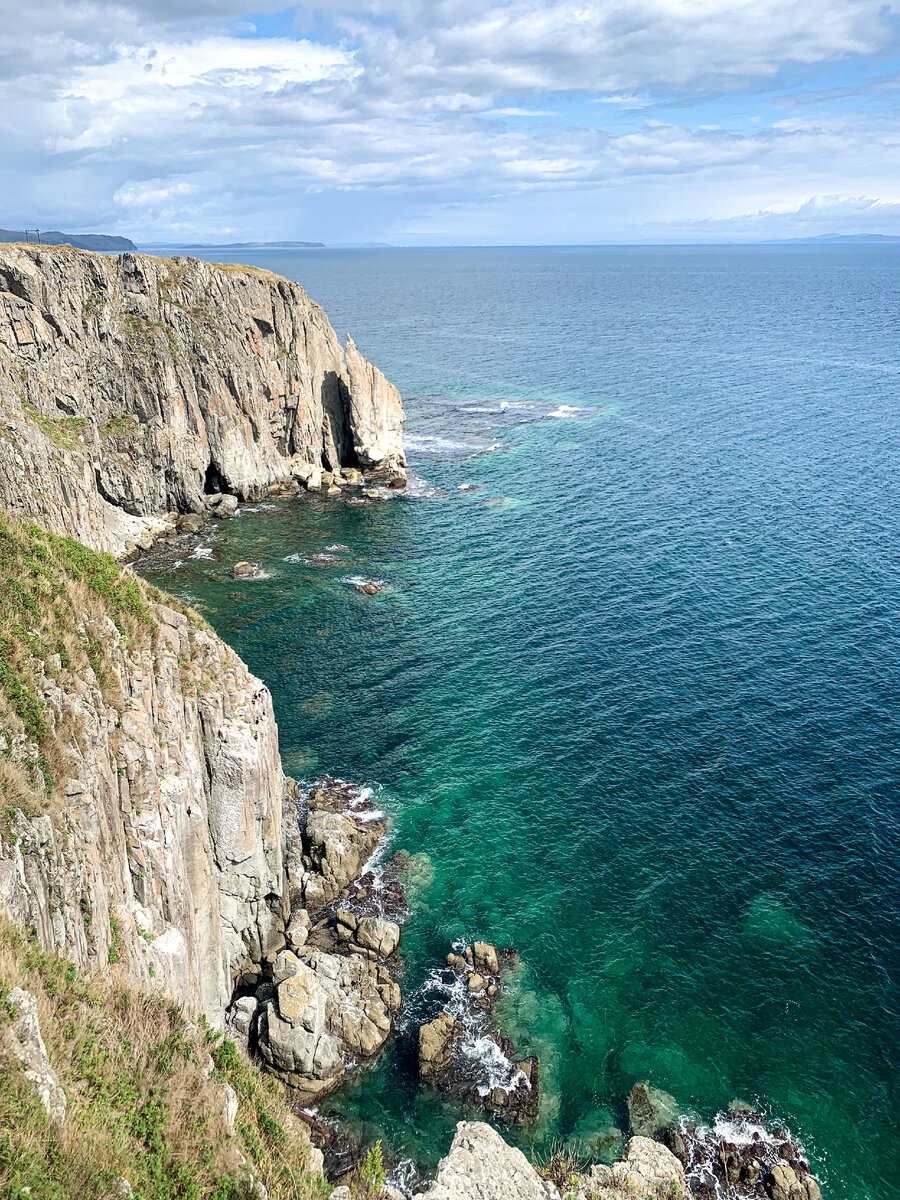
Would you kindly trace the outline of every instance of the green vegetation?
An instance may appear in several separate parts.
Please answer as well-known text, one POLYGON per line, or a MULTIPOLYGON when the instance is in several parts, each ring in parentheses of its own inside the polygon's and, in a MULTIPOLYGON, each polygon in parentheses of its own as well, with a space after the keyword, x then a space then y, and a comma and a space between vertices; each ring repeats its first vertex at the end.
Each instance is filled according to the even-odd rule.
POLYGON ((46 797, 63 771, 72 730, 54 727, 47 714, 41 686, 41 663, 60 683, 91 668, 103 688, 114 689, 106 664, 107 645, 94 631, 102 619, 110 618, 124 637, 135 640, 145 636, 154 623, 141 583, 110 555, 94 552, 71 538, 60 538, 33 525, 19 525, 0 513, 0 799, 3 803, 0 831, 18 806, 30 816, 46 808, 46 797))
POLYGON ((73 450, 81 449, 83 444, 79 435, 88 423, 85 417, 70 417, 50 418, 43 415, 32 405, 28 401, 23 401, 22 407, 29 420, 39 428, 55 446, 62 449, 73 450))
POLYGON ((371 1146, 366 1155, 354 1172, 350 1185, 353 1196, 359 1200, 378 1200, 387 1177, 383 1161, 382 1148, 382 1143, 380 1139, 371 1146))
POLYGON ((42 1036, 68 1100, 64 1139, 47 1118, 33 1088, 12 1058, 4 1058, 0 1036, 0 1200, 100 1200, 115 1194, 116 1180, 126 1178, 137 1200, 250 1200, 251 1174, 265 1185, 271 1200, 312 1200, 329 1195, 329 1185, 309 1174, 307 1128, 289 1111, 277 1083, 244 1060, 231 1044, 201 1022, 193 1027, 179 1009, 154 992, 143 993, 123 984, 85 976, 5 923, 0 926, 0 1032, 16 1013, 5 997, 15 984, 26 988, 37 1000, 42 1036), (239 1098, 234 1135, 226 1128, 226 1082, 239 1098), (210 1051, 216 1068, 208 1070, 210 1051))
POLYGON ((100 424, 99 429, 100 436, 105 439, 126 436, 134 436, 140 431, 141 425, 135 414, 125 413, 107 419, 100 424))

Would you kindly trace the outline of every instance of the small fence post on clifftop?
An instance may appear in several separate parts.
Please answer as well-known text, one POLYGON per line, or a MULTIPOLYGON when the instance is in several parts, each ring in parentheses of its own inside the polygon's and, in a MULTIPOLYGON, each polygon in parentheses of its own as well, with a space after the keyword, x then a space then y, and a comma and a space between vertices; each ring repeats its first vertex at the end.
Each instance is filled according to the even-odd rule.
POLYGON ((35 236, 37 244, 42 244, 41 239, 40 230, 36 228, 37 229, 31 230, 25 229, 25 236, 26 244, 30 244, 30 235, 32 232, 35 236))

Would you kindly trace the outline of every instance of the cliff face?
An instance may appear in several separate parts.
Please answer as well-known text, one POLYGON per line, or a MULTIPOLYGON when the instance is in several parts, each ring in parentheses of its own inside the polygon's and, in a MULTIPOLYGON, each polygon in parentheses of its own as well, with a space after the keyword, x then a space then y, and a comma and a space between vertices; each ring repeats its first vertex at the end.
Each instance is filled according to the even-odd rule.
POLYGON ((129 253, 115 258, 63 248, 0 246, 0 508, 39 520, 46 528, 118 554, 160 523, 154 519, 171 511, 200 512, 206 495, 223 491, 247 498, 303 472, 302 467, 385 469, 403 465, 401 400, 396 388, 348 342, 345 354, 325 314, 298 285, 256 268, 211 265, 192 258, 161 259, 129 253))
MULTIPOLYGON (((142 594, 140 623, 114 622, 115 611, 71 576, 63 562, 48 566, 62 586, 50 611, 22 646, 7 634, 2 645, 17 686, 5 674, 0 736, 7 759, 2 780, 8 825, 0 835, 0 911, 37 932, 42 943, 78 965, 122 962, 135 982, 156 981, 192 1011, 202 1011, 220 1025, 237 975, 258 965, 283 926, 286 782, 281 769, 270 695, 233 652, 196 617, 142 594), (49 757, 58 764, 48 795, 39 763, 49 757), (13 707, 26 714, 26 730, 22 730, 13 707)), ((54 542, 3 524, 4 564, 27 582, 31 565, 54 542), (18 557, 8 551, 17 542, 18 557)), ((296 829, 293 801, 288 799, 286 810, 296 829)))

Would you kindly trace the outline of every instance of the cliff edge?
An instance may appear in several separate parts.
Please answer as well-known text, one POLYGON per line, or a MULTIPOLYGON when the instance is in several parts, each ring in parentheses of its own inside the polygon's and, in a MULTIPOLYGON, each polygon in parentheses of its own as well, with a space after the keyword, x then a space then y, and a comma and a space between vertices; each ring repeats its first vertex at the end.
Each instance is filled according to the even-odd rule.
POLYGON ((119 555, 157 528, 167 512, 201 512, 206 495, 224 492, 246 499, 308 472, 309 467, 391 470, 405 465, 402 443, 403 408, 399 392, 349 339, 344 350, 324 312, 298 285, 261 269, 211 264, 187 257, 164 259, 134 254, 113 257, 62 247, 0 245, 0 507, 18 516, 36 519, 47 529, 119 555))

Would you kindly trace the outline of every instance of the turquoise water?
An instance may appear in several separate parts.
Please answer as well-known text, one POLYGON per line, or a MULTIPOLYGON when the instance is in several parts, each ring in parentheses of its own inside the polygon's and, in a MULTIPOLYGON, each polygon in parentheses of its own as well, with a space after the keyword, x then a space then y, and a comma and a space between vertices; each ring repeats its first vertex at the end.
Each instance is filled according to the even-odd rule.
POLYGON ((900 251, 892 247, 353 251, 248 256, 298 280, 405 392, 411 460, 432 491, 363 508, 308 498, 252 512, 210 531, 213 559, 147 558, 143 571, 196 603, 273 690, 286 770, 304 778, 322 770, 380 784, 394 821, 394 846, 429 855, 405 933, 407 1014, 390 1053, 334 1106, 427 1167, 445 1152, 458 1110, 415 1086, 411 1055, 415 1018, 435 1007, 417 991, 454 939, 484 937, 519 948, 528 968, 504 1015, 519 1050, 540 1052, 546 1085, 538 1148, 623 1120, 623 1099, 634 1080, 646 1077, 707 1117, 737 1096, 762 1102, 803 1140, 833 1198, 884 1200, 898 1192, 895 1116, 898 1057, 898 606, 900 251), (316 569, 303 560, 336 542, 349 546, 344 566, 316 569), (240 557, 260 562, 270 577, 235 585, 228 569, 240 557), (391 587, 376 598, 355 594, 350 577, 384 577, 391 587))

